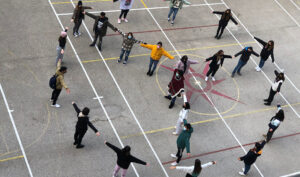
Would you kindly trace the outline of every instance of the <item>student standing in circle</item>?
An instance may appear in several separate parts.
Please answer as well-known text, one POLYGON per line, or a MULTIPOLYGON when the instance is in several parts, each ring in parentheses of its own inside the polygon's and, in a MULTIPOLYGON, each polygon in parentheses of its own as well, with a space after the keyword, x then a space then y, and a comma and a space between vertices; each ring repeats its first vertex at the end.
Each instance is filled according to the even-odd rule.
POLYGON ((182 132, 184 125, 184 120, 186 120, 188 116, 188 113, 190 109, 190 105, 188 101, 187 103, 187 98, 185 94, 183 93, 182 92, 184 101, 183 107, 184 108, 180 111, 178 120, 177 121, 175 128, 175 132, 171 133, 174 135, 178 135, 182 132))
POLYGON ((279 73, 279 72, 275 70, 274 72, 276 76, 274 83, 272 83, 272 85, 270 89, 269 96, 267 99, 264 99, 264 104, 268 106, 271 105, 272 102, 276 93, 279 93, 281 88, 282 84, 284 81, 285 80, 284 73, 279 73))
POLYGON ((83 15, 84 9, 92 9, 92 7, 87 6, 83 6, 82 3, 82 1, 78 1, 78 3, 74 10, 73 15, 71 21, 72 22, 74 22, 73 33, 74 36, 77 37, 81 35, 81 33, 79 31, 80 25, 81 27, 82 20, 84 20, 84 13, 83 15))
POLYGON ((234 18, 232 16, 231 11, 232 10, 228 9, 224 12, 214 11, 212 13, 221 15, 221 17, 219 21, 219 24, 216 35, 215 36, 216 39, 220 39, 222 35, 224 30, 228 24, 228 23, 231 19, 237 26, 238 24, 234 18))
POLYGON ((175 69, 173 75, 172 79, 168 85, 168 95, 164 98, 171 100, 169 107, 169 109, 172 109, 175 104, 176 98, 178 95, 180 98, 181 94, 184 94, 184 80, 183 71, 181 70, 175 69))
POLYGON ((275 59, 274 61, 274 56, 273 52, 274 48, 274 42, 275 41, 271 40, 267 42, 264 41, 256 37, 253 38, 258 41, 263 47, 263 48, 260 54, 261 58, 259 64, 259 66, 255 68, 257 72, 261 71, 261 70, 264 65, 264 64, 269 57, 270 55, 272 59, 272 63, 274 63, 275 59))
POLYGON ((122 21, 125 21, 127 24, 128 20, 127 17, 128 13, 132 7, 134 0, 120 0, 120 4, 121 14, 119 16, 118 21, 119 25, 122 21), (124 16, 124 17, 121 16, 125 15, 124 16))
POLYGON ((192 60, 188 59, 187 55, 185 55, 179 60, 181 61, 178 61, 175 68, 179 69, 177 70, 182 70, 184 73, 184 75, 188 74, 189 70, 191 64, 198 64, 199 62, 195 60, 192 60))
POLYGON ((195 165, 193 166, 171 166, 170 169, 174 169, 179 170, 186 172, 187 172, 186 177, 198 177, 200 174, 203 168, 209 167, 210 166, 216 164, 216 161, 212 161, 208 163, 201 165, 201 161, 198 159, 195 160, 195 165))
POLYGON ((284 121, 284 112, 281 107, 280 105, 276 106, 278 107, 278 111, 275 116, 271 118, 269 125, 269 128, 267 134, 262 135, 266 138, 266 142, 268 143, 271 139, 273 135, 273 134, 276 130, 279 127, 280 123, 284 121))
POLYGON ((66 47, 67 36, 67 32, 69 28, 67 26, 64 31, 62 31, 58 39, 59 44, 56 49, 57 54, 56 61, 56 66, 58 63, 59 58, 61 60, 63 60, 65 45, 66 47))
POLYGON ((173 15, 172 19, 171 24, 174 25, 174 21, 179 10, 180 9, 182 9, 183 4, 190 5, 192 4, 186 0, 163 0, 166 1, 170 1, 170 10, 168 14, 168 21, 170 21, 170 18, 172 14, 173 14, 173 15))
POLYGON ((258 157, 260 156, 262 151, 261 150, 263 146, 262 146, 258 143, 256 143, 254 148, 250 149, 246 155, 237 159, 240 161, 244 161, 245 167, 244 169, 243 167, 243 172, 239 172, 240 175, 243 176, 247 175, 247 174, 250 169, 252 164, 254 164, 257 158, 258 157))

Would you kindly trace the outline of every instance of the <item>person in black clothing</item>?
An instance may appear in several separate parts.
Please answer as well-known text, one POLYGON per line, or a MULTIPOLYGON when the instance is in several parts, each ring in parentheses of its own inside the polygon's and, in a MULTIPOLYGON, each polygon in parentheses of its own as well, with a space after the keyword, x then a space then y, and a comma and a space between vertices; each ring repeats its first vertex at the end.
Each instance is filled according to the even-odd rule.
POLYGON ((210 74, 212 74, 212 81, 216 81, 215 80, 214 76, 218 70, 220 65, 222 66, 225 58, 232 58, 232 56, 226 55, 224 55, 224 51, 223 50, 219 50, 216 54, 211 57, 206 59, 205 61, 207 62, 211 60, 213 61, 209 64, 210 68, 206 75, 205 81, 207 81, 210 74))
POLYGON ((74 136, 74 140, 75 140, 73 144, 78 146, 76 146, 77 149, 82 148, 85 146, 81 144, 82 139, 84 136, 88 128, 87 126, 88 126, 93 129, 97 136, 100 136, 100 134, 99 132, 93 125, 89 120, 89 116, 88 116, 90 109, 86 107, 81 111, 77 106, 75 102, 72 102, 72 104, 77 114, 78 120, 76 126, 76 130, 74 136))
POLYGON ((63 57, 64 51, 66 43, 67 36, 67 32, 69 28, 67 27, 65 27, 65 30, 61 32, 61 33, 58 39, 59 44, 56 49, 57 55, 56 62, 56 66, 57 64, 59 59, 61 59, 62 61, 63 57))
POLYGON ((267 134, 262 135, 266 138, 266 140, 267 144, 271 139, 273 134, 278 127, 279 127, 280 123, 284 121, 284 112, 281 107, 280 105, 276 106, 278 107, 278 111, 275 116, 271 118, 269 125, 268 124, 269 128, 267 134))
POLYGON ((92 7, 84 6, 82 5, 82 1, 78 1, 78 3, 74 10, 73 15, 71 21, 72 22, 74 22, 73 34, 76 38, 77 37, 82 34, 79 31, 80 26, 82 22, 83 19, 84 21, 84 13, 83 15, 84 9, 92 9, 92 7))
POLYGON ((241 70, 244 65, 246 65, 251 55, 252 54, 253 54, 258 57, 259 55, 254 51, 252 47, 245 47, 244 49, 236 54, 235 55, 234 57, 236 57, 240 55, 241 55, 241 56, 237 65, 234 69, 232 73, 231 77, 235 77, 234 76, 237 71, 237 74, 241 76, 240 70, 241 70))
POLYGON ((125 177, 128 169, 131 162, 134 162, 139 164, 146 165, 148 166, 149 164, 135 157, 130 154, 131 149, 130 146, 126 146, 122 149, 120 149, 117 147, 113 145, 106 141, 104 143, 113 150, 117 153, 117 163, 114 170, 113 175, 113 177, 117 177, 118 171, 119 173, 120 168, 122 168, 122 176, 120 177, 125 177))
POLYGON ((219 24, 216 35, 215 36, 216 39, 220 39, 222 35, 224 30, 228 24, 229 20, 232 20, 237 26, 238 24, 234 18, 232 16, 231 11, 232 10, 228 9, 224 12, 215 11, 211 12, 215 14, 220 14, 221 16, 220 21, 219 19, 219 24))
POLYGON ((265 105, 269 106, 273 100, 276 93, 279 93, 283 82, 284 82, 285 79, 284 74, 283 72, 279 73, 279 72, 275 70, 274 72, 276 76, 274 83, 272 83, 272 85, 270 89, 269 96, 267 99, 264 99, 265 105))
POLYGON ((109 22, 107 17, 106 17, 104 12, 102 12, 101 11, 100 16, 96 16, 92 14, 87 12, 82 12, 95 20, 93 28, 93 30, 95 34, 94 40, 92 44, 90 44, 91 47, 96 45, 97 39, 99 36, 98 48, 101 52, 102 46, 102 38, 106 35, 107 31, 107 27, 109 27, 115 32, 119 30, 115 27, 109 22))
POLYGON ((273 52, 274 48, 274 41, 272 40, 268 41, 268 43, 256 37, 253 38, 258 41, 263 47, 263 48, 260 54, 261 57, 260 61, 259 66, 255 68, 257 71, 261 71, 261 69, 264 65, 265 62, 269 57, 271 54, 272 62, 273 64, 274 62, 274 56, 273 52))

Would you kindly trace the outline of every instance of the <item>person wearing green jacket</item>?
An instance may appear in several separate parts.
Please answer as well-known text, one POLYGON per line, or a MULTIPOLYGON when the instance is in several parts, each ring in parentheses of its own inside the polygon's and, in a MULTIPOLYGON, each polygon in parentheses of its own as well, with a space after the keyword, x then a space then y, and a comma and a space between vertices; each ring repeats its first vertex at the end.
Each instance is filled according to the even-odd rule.
POLYGON ((175 154, 171 154, 172 159, 173 158, 177 158, 177 160, 170 165, 175 166, 178 164, 182 157, 182 154, 185 148, 186 148, 187 154, 189 156, 191 156, 190 151, 190 142, 191 134, 193 133, 193 129, 191 125, 192 124, 187 123, 186 119, 185 121, 184 119, 184 127, 183 131, 182 131, 177 139, 177 148, 178 150, 176 156, 175 154))
POLYGON ((182 9, 183 4, 190 5, 191 3, 186 0, 163 0, 166 1, 170 1, 170 10, 168 16, 168 21, 170 21, 170 18, 172 14, 173 14, 173 15, 172 19, 171 24, 174 25, 174 21, 178 12, 179 9, 182 9))

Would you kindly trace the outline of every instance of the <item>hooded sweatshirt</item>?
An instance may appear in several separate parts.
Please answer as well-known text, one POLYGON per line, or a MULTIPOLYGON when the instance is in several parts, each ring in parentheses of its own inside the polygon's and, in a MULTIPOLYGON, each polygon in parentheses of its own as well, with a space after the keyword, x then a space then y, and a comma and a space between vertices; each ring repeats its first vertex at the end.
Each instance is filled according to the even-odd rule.
POLYGON ((157 48, 157 45, 144 44, 143 43, 139 44, 143 47, 147 48, 151 50, 151 57, 152 59, 157 61, 158 59, 159 61, 162 56, 163 55, 169 58, 170 59, 174 59, 174 57, 172 56, 166 51, 165 50, 163 47, 157 48))
POLYGON ((98 131, 89 120, 89 116, 83 114, 79 108, 78 108, 76 104, 73 104, 73 106, 75 110, 77 113, 78 120, 76 125, 76 129, 79 130, 81 130, 86 131, 88 128, 88 126, 93 129, 95 133, 98 132, 98 131))
MULTIPOLYGON (((179 136, 178 135, 177 142, 177 147, 181 149, 187 148, 186 149, 187 153, 190 153, 190 138, 193 131, 193 130, 192 126, 189 130, 183 130, 179 136)), ((184 126, 185 124, 186 126, 187 122, 184 118, 184 126)))
POLYGON ((173 96, 171 97, 175 97, 183 91, 184 91, 184 76, 181 76, 180 79, 178 79, 176 78, 176 74, 178 70, 179 69, 175 69, 173 75, 172 79, 168 86, 169 90, 168 89, 169 93, 173 96))
POLYGON ((253 47, 246 47, 246 48, 236 54, 235 53, 235 57, 240 56, 238 55, 243 55, 240 57, 240 61, 241 60, 247 63, 251 55, 252 54, 253 54, 258 57, 259 56, 252 48, 253 47), (250 52, 249 53, 248 48, 250 48, 253 50, 250 52))

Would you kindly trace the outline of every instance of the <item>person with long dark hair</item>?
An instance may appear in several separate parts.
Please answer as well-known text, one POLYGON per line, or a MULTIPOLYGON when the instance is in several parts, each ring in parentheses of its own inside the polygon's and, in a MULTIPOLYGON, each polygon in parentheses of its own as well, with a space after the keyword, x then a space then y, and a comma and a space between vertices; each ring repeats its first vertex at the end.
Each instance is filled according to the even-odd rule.
POLYGON ((81 33, 79 31, 80 25, 81 27, 82 20, 84 20, 84 13, 83 13, 85 9, 92 9, 92 7, 87 6, 83 6, 82 3, 82 1, 78 1, 78 3, 73 12, 73 16, 72 17, 71 22, 74 22, 73 33, 74 36, 77 37, 81 35, 81 33))
POLYGON ((133 162, 140 164, 149 166, 149 163, 147 163, 131 155, 130 150, 131 152, 131 147, 129 146, 125 146, 125 147, 121 149, 113 145, 106 141, 104 143, 109 147, 116 152, 117 156, 117 163, 114 170, 113 175, 113 177, 117 177, 117 175, 120 169, 122 169, 122 173, 121 177, 125 177, 130 164, 133 162))
POLYGON ((186 55, 184 55, 177 63, 175 68, 179 70, 182 70, 185 76, 188 72, 191 64, 198 64, 199 62, 195 60, 191 60, 187 58, 189 57, 186 55))
POLYGON ((271 118, 269 125, 268 124, 269 128, 267 134, 262 135, 266 138, 266 140, 267 144, 271 139, 273 135, 273 134, 276 130, 279 127, 280 123, 284 121, 284 112, 281 107, 280 105, 276 106, 278 107, 278 111, 275 116, 271 118))
POLYGON ((171 166, 170 169, 175 169, 180 170, 186 172, 187 172, 186 177, 198 177, 200 174, 203 168, 209 167, 210 166, 216 164, 216 161, 212 161, 202 165, 200 160, 196 158, 194 166, 171 166))
POLYGON ((263 142, 261 143, 263 144, 261 144, 257 142, 256 144, 255 142, 255 147, 249 150, 247 154, 244 156, 238 158, 239 161, 244 161, 245 168, 243 168, 243 171, 238 173, 242 176, 248 175, 247 174, 250 169, 252 164, 254 164, 258 156, 259 157, 261 155, 262 151, 262 149, 265 143, 263 142))
POLYGON ((67 27, 66 26, 64 31, 61 31, 61 33, 58 39, 59 44, 58 45, 56 49, 57 55, 56 59, 56 63, 54 64, 58 65, 57 64, 59 60, 59 59, 63 60, 65 45, 66 47, 67 36, 67 32, 69 28, 67 27))
POLYGON ((232 56, 228 55, 224 55, 224 51, 223 50, 219 50, 218 52, 211 57, 206 59, 205 61, 207 62, 211 60, 211 63, 209 65, 210 68, 207 73, 205 79, 205 81, 208 81, 208 78, 211 73, 212 79, 212 81, 215 81, 214 75, 215 75, 219 68, 220 65, 222 68, 223 63, 225 58, 232 58, 232 56))
POLYGON ((274 48, 274 41, 272 40, 268 40, 270 41, 266 42, 256 37, 253 38, 258 41, 263 47, 263 49, 262 49, 260 54, 261 58, 259 64, 259 66, 255 68, 257 72, 261 71, 261 70, 269 56, 271 56, 272 60, 272 63, 274 63, 275 59, 274 61, 274 56, 273 52, 274 48))
POLYGON ((231 19, 237 26, 238 24, 234 18, 232 16, 231 9, 227 9, 226 11, 222 12, 217 11, 213 11, 212 13, 221 15, 221 17, 219 21, 219 24, 216 35, 215 36, 216 39, 220 39, 222 35, 224 30, 228 24, 228 23, 231 19))
POLYGON ((279 73, 279 72, 275 70, 274 72, 276 76, 274 83, 272 83, 272 85, 270 89, 269 96, 267 99, 264 99, 264 104, 268 106, 271 105, 272 102, 276 93, 279 93, 283 82, 284 82, 285 79, 284 74, 283 72, 279 73))

